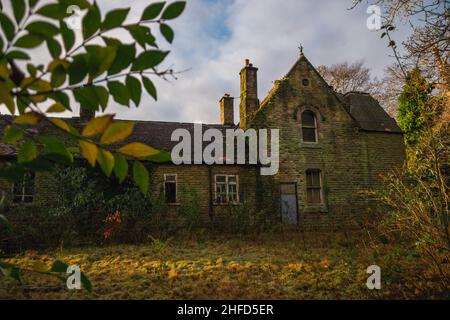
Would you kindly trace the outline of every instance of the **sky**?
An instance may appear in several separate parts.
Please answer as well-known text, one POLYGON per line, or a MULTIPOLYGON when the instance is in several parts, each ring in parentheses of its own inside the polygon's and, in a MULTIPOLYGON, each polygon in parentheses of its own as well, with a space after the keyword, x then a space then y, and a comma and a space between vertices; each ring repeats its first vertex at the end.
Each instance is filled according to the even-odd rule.
MULTIPOLYGON (((181 17, 169 23, 175 31, 175 39, 172 47, 161 39, 162 47, 172 50, 161 67, 171 67, 176 71, 188 70, 177 75, 177 80, 166 81, 154 78, 159 97, 157 103, 145 93, 139 108, 120 106, 112 102, 107 111, 122 119, 211 123, 219 123, 219 100, 226 92, 235 97, 239 97, 239 72, 247 57, 258 69, 258 90, 261 101, 273 85, 273 81, 282 78, 298 58, 300 43, 304 48, 304 53, 314 66, 329 65, 346 61, 352 62, 363 60, 374 76, 382 77, 384 68, 394 62, 385 40, 381 40, 379 32, 370 31, 365 24, 369 14, 365 13, 368 6, 364 3, 353 10, 349 10, 354 0, 188 0, 185 12, 181 17)), ((98 2, 103 12, 114 8, 131 7, 131 11, 127 22, 135 21, 141 16, 143 9, 152 1, 146 0, 99 0, 98 2)), ((46 54, 39 49, 33 57, 44 60, 46 54)), ((239 99, 235 99, 235 123, 237 121, 239 99)), ((395 37, 405 39, 406 31, 400 30, 395 37)), ((113 35, 127 38, 128 34, 117 32, 113 35)), ((78 106, 74 105, 73 111, 78 114, 78 106)))

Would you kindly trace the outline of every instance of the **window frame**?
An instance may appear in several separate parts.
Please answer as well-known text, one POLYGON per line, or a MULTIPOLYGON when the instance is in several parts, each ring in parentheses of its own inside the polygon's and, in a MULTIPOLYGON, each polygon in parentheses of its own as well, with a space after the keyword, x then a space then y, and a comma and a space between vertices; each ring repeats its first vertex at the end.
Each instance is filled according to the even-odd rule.
POLYGON ((309 109, 307 109, 302 112, 300 117, 302 137, 302 142, 305 144, 318 144, 319 140, 318 133, 318 123, 317 116, 315 112, 309 109), (313 116, 314 122, 314 126, 309 126, 304 124, 303 117, 303 116, 306 112, 311 113, 313 116), (305 141, 304 129, 314 129, 314 131, 315 141, 305 141))
POLYGON ((216 205, 221 205, 238 204, 240 203, 239 186, 239 175, 235 174, 215 174, 214 177, 214 199, 213 203, 216 205), (225 187, 225 197, 226 201, 224 202, 219 202, 218 199, 218 184, 224 185, 225 187), (230 200, 230 186, 236 186, 236 191, 232 193, 234 194, 235 192, 236 197, 236 201, 230 200), (218 182, 218 177, 225 177, 225 182, 218 182), (235 181, 229 181, 230 177, 235 179, 235 181))
POLYGON ((168 174, 164 174, 164 181, 163 186, 164 196, 164 200, 167 205, 176 205, 179 203, 178 200, 178 175, 176 174, 172 174, 166 173, 168 174), (174 183, 175 185, 175 202, 167 202, 166 193, 166 183, 174 183), (167 177, 168 177, 171 176, 175 177, 175 181, 167 181, 167 177))
POLYGON ((30 204, 34 202, 35 194, 35 173, 33 172, 25 172, 22 177, 20 184, 21 184, 20 193, 17 193, 18 187, 17 182, 13 183, 12 186, 11 190, 12 196, 12 203, 19 205, 22 204, 30 204), (25 201, 26 197, 31 199, 31 201, 25 201), (31 187, 26 185, 28 184, 26 183, 31 183, 32 185, 31 187), (31 188, 31 193, 27 193, 26 191, 30 190, 31 188))
MULTIPOLYGON (((323 181, 323 175, 322 170, 318 169, 308 169, 305 171, 305 175, 306 181, 305 179, 306 185, 306 204, 309 206, 320 206, 324 205, 323 181), (320 202, 309 202, 308 199, 308 191, 312 189, 313 190, 319 190, 320 202), (313 173, 318 173, 319 177, 319 185, 318 187, 313 185, 311 186, 308 185, 308 174, 315 174, 313 173)), ((311 179, 312 183, 314 181, 314 177, 312 175, 311 179)))

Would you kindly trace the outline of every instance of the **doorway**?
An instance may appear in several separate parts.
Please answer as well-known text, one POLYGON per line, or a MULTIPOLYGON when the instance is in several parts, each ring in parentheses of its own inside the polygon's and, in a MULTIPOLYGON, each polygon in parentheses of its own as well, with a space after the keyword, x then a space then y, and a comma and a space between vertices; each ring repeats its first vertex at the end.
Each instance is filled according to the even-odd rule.
POLYGON ((298 225, 298 213, 297 190, 297 183, 281 183, 280 186, 281 213, 281 219, 283 224, 294 225, 298 225))

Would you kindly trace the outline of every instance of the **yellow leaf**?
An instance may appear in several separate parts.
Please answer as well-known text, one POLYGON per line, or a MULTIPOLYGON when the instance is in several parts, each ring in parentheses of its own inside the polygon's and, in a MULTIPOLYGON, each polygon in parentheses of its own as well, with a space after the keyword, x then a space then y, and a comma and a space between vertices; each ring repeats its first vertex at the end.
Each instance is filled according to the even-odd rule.
POLYGON ((52 104, 47 110, 46 112, 49 113, 58 113, 66 111, 66 109, 61 103, 57 102, 57 103, 52 104))
POLYGON ((59 118, 49 118, 49 121, 53 123, 56 126, 67 132, 71 133, 72 135, 79 136, 79 132, 73 127, 69 124, 63 120, 59 118))
POLYGON ((110 124, 103 134, 100 140, 101 144, 111 144, 126 139, 132 132, 134 127, 134 123, 132 122, 116 122, 111 124, 110 124))
POLYGON ((110 124, 112 121, 115 115, 113 114, 111 115, 105 115, 91 119, 85 127, 82 132, 82 135, 86 137, 91 137, 104 132, 110 124))
POLYGON ((7 65, 3 64, 0 64, 0 76, 2 79, 6 79, 10 77, 11 72, 8 68, 7 65))
POLYGON ((134 142, 124 146, 119 149, 118 148, 118 152, 122 153, 122 154, 137 158, 144 158, 149 157, 158 153, 160 152, 158 150, 139 142, 134 142))
POLYGON ((88 160, 88 161, 92 167, 95 167, 96 161, 97 159, 98 149, 96 145, 87 141, 79 140, 80 150, 81 154, 84 158, 88 160))
POLYGON ((26 77, 21 83, 21 87, 24 88, 28 88, 34 91, 41 92, 47 92, 52 90, 51 84, 48 81, 31 77, 26 77))
POLYGON ((7 107, 10 113, 13 114, 15 113, 15 105, 13 97, 11 93, 7 87, 5 82, 1 81, 0 82, 0 103, 4 103, 7 107))
POLYGON ((39 123, 41 119, 41 117, 38 113, 34 112, 27 112, 15 118, 14 123, 18 124, 19 125, 35 125, 39 123))

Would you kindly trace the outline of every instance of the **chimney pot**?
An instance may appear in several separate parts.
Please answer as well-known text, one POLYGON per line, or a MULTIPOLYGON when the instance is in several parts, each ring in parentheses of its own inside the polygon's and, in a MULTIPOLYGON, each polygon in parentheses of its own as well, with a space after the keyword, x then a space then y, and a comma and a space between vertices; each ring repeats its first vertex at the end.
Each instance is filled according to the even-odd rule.
POLYGON ((249 59, 245 59, 244 65, 247 67, 248 65, 249 67, 250 61, 249 59))

